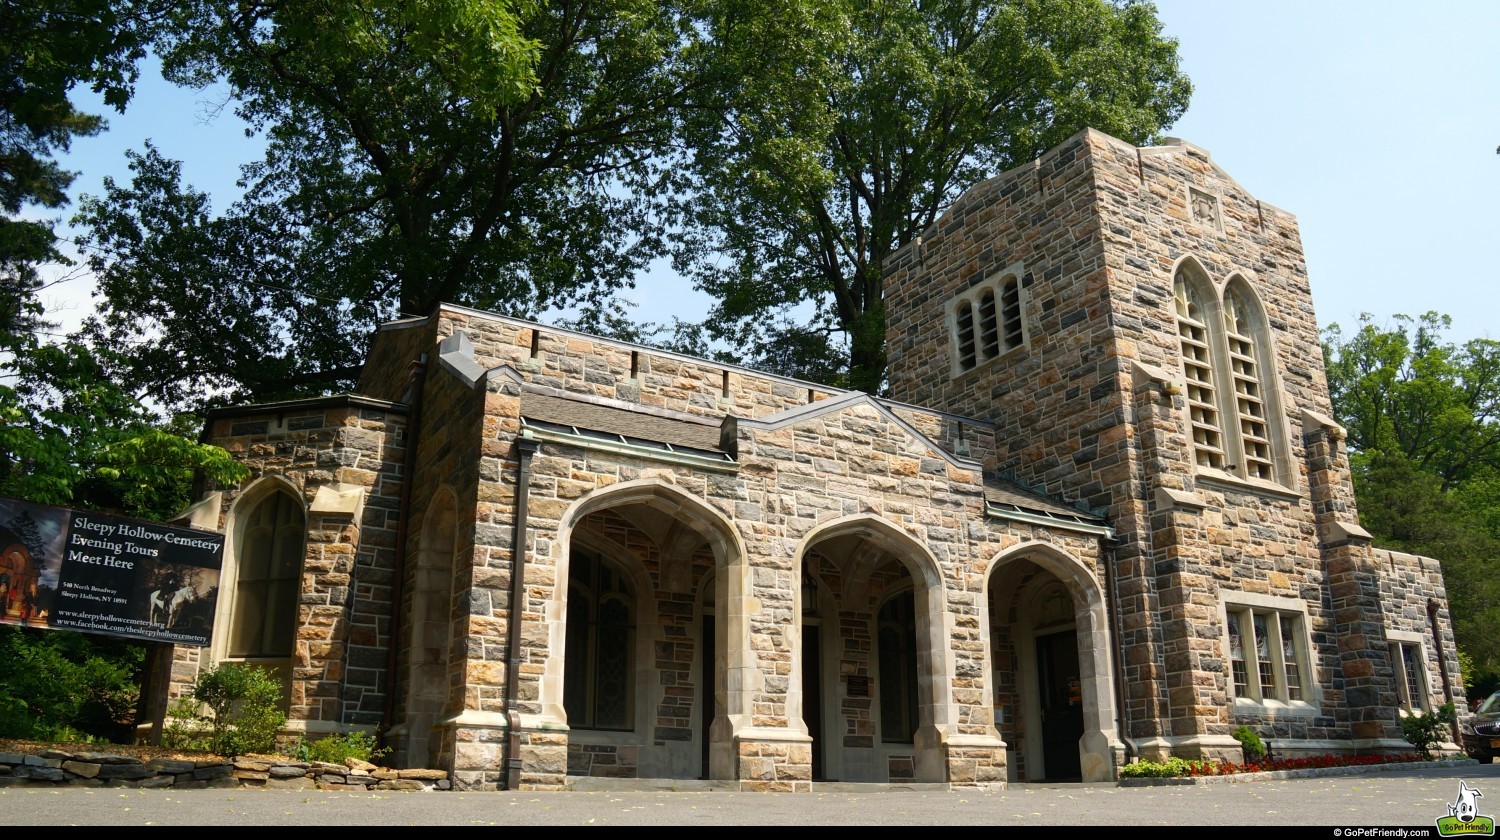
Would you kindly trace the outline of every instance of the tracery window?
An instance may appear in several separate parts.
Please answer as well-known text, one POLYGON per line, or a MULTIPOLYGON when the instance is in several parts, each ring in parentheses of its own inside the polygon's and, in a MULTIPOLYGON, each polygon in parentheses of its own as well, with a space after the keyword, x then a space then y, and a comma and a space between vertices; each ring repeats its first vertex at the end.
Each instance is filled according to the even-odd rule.
POLYGON ((1174 305, 1194 460, 1197 467, 1256 482, 1288 485, 1293 481, 1284 424, 1277 422, 1279 399, 1275 386, 1275 362, 1266 318, 1247 282, 1239 276, 1230 277, 1221 298, 1196 262, 1185 261, 1174 278, 1174 305))
POLYGON ((1230 372, 1234 387, 1235 408, 1239 425, 1240 446, 1243 457, 1243 472, 1250 477, 1274 482, 1276 476, 1258 341, 1255 336, 1258 327, 1251 314, 1253 310, 1238 285, 1230 284, 1224 299, 1224 315, 1230 372))
POLYGON ((1024 293, 1018 272, 1007 272, 971 288, 950 304, 954 341, 955 373, 966 372, 1023 346, 1027 340, 1024 313, 1024 293))
POLYGON ((1230 662, 1234 696, 1260 702, 1268 700, 1305 701, 1303 679, 1307 659, 1305 631, 1302 612, 1231 604, 1225 607, 1227 644, 1230 662))
POLYGON ((974 328, 974 306, 968 301, 960 301, 956 315, 957 338, 959 349, 959 365, 966 370, 972 368, 977 364, 977 359, 974 328))
POLYGON ((564 705, 570 727, 584 729, 633 730, 633 703, 635 612, 634 594, 627 579, 615 564, 594 553, 578 550, 570 561, 564 680, 564 705))
POLYGON ((1179 270, 1174 283, 1174 294, 1180 347, 1182 358, 1195 462, 1200 466, 1223 470, 1226 464, 1224 437, 1220 417, 1209 318, 1205 311, 1204 296, 1198 283, 1179 270))
POLYGON ((999 327, 994 290, 986 289, 981 292, 979 310, 980 317, 979 332, 984 359, 988 360, 999 355, 999 327))

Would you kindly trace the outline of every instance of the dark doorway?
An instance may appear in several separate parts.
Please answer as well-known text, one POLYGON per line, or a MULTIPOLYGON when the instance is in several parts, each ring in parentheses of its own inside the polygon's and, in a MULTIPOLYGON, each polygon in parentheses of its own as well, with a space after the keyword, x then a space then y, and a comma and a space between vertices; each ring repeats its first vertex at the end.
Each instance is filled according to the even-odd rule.
POLYGON ((1043 778, 1048 781, 1077 781, 1081 779, 1079 746, 1083 731, 1083 707, 1076 631, 1066 631, 1040 636, 1036 640, 1038 684, 1040 696, 1043 754, 1043 778))
POLYGON ((716 649, 715 621, 713 613, 705 613, 702 618, 702 625, 700 639, 700 671, 698 692, 700 699, 700 737, 702 746, 701 755, 702 762, 701 779, 711 779, 710 758, 710 734, 715 715, 714 684, 716 649))
POLYGON ((812 776, 813 780, 824 780, 822 721, 820 640, 819 625, 804 622, 802 637, 802 666, 803 718, 812 741, 811 748, 812 776))

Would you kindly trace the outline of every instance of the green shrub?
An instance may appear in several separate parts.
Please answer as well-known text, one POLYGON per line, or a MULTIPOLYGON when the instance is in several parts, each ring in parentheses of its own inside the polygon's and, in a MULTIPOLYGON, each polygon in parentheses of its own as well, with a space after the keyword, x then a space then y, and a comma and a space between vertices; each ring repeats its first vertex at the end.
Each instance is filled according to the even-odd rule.
POLYGON ((1158 762, 1142 759, 1132 764, 1128 764, 1120 768, 1119 775, 1123 778, 1159 778, 1195 775, 1210 775, 1215 763, 1210 761, 1189 760, 1178 757, 1170 757, 1164 762, 1158 762))
POLYGON ((344 734, 329 735, 316 740, 298 739, 289 752, 292 757, 300 761, 315 761, 340 764, 349 758, 370 762, 389 753, 390 749, 377 747, 377 739, 372 734, 357 731, 344 734))
POLYGON ((1264 743, 1257 733, 1248 726, 1240 726, 1232 733, 1234 738, 1240 742, 1243 750, 1245 763, 1253 763, 1265 757, 1267 752, 1264 743))
POLYGON ((0 625, 0 737, 27 738, 47 741, 105 743, 112 741, 128 742, 135 722, 145 650, 139 643, 66 631, 0 625))
POLYGON ((167 716, 162 732, 162 744, 173 749, 202 751, 207 752, 212 750, 208 718, 200 712, 201 704, 190 697, 179 697, 171 702, 167 711, 167 716))
POLYGON ((1423 760, 1432 760, 1432 749, 1443 741, 1448 734, 1447 729, 1454 716, 1454 706, 1449 702, 1435 711, 1409 714, 1400 718, 1405 739, 1411 743, 1423 760))
POLYGON ((281 710, 281 687, 272 674, 255 666, 237 663, 224 663, 218 666, 200 671, 187 697, 174 702, 169 710, 169 721, 163 732, 163 744, 180 749, 204 749, 230 758, 249 753, 269 753, 275 748, 277 734, 287 718, 281 710))

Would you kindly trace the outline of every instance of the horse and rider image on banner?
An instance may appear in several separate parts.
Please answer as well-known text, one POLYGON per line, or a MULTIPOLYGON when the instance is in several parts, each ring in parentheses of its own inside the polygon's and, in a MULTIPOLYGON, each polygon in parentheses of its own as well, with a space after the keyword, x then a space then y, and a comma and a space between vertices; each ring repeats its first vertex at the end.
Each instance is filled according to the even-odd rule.
POLYGON ((0 497, 0 623, 73 630, 194 646, 209 645, 218 591, 224 539, 217 533, 0 497))
POLYGON ((211 630, 218 589, 219 571, 186 566, 158 568, 146 601, 146 619, 151 627, 183 634, 196 634, 207 635, 211 630))

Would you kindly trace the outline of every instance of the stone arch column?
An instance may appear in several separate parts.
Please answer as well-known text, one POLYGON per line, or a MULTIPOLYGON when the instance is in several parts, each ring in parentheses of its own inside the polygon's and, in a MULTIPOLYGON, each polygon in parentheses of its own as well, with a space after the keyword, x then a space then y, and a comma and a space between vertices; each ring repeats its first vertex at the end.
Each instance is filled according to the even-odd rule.
POLYGON ((411 605, 411 635, 407 672, 404 757, 406 766, 438 767, 444 758, 431 730, 450 704, 450 668, 452 664, 452 634, 455 564, 457 544, 457 503, 452 489, 445 487, 437 492, 426 513, 412 576, 411 605))
MULTIPOLYGON (((1076 558, 1047 543, 1032 541, 1018 544, 1000 553, 986 569, 984 587, 986 606, 992 586, 1011 596, 1022 594, 1020 577, 1026 569, 1023 560, 1050 574, 1064 587, 1071 601, 1072 625, 1077 635, 1083 714, 1083 734, 1079 746, 1082 781, 1113 781, 1116 751, 1122 748, 1116 730, 1114 707, 1115 690, 1111 660, 1112 643, 1104 590, 1092 571, 1076 558)), ((1031 632, 1035 616, 1024 609, 1013 624, 1019 629, 1017 650, 1020 671, 1031 670, 1030 682, 1034 688, 1035 674, 1034 655, 1029 649, 1035 639, 1031 632)), ((992 618, 985 607, 984 618, 986 646, 991 649, 989 661, 993 662, 992 618)), ((1041 754, 1035 738, 1028 738, 1025 749, 1029 767, 1041 754)), ((989 702, 993 703, 992 679, 987 679, 989 702)))

